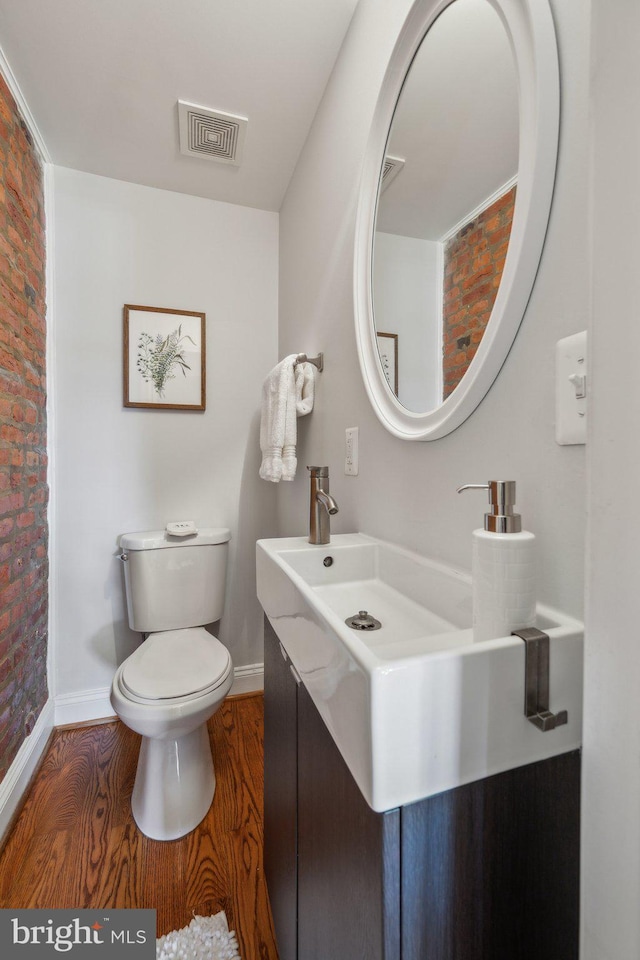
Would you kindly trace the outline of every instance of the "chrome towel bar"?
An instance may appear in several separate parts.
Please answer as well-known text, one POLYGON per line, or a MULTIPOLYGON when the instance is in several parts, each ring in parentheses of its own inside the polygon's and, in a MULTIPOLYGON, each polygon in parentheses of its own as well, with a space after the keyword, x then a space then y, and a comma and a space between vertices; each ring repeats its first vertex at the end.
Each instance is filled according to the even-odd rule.
POLYGON ((320 352, 317 357, 312 358, 303 353, 298 354, 296 358, 295 363, 296 364, 307 362, 315 366, 320 373, 323 369, 324 364, 323 359, 323 354, 324 353, 320 352))

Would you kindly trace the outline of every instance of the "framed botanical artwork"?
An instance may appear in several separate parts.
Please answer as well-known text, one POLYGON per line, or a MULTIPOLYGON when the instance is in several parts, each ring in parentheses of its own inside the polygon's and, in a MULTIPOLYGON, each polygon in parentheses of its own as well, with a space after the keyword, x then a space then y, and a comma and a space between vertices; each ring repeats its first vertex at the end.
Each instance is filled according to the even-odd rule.
POLYGON ((391 389, 396 396, 398 395, 398 334, 388 333, 377 331, 377 344, 382 368, 386 379, 391 389))
POLYGON ((205 313, 126 304, 124 310, 124 406, 142 408, 205 411, 206 402, 205 357, 205 313))

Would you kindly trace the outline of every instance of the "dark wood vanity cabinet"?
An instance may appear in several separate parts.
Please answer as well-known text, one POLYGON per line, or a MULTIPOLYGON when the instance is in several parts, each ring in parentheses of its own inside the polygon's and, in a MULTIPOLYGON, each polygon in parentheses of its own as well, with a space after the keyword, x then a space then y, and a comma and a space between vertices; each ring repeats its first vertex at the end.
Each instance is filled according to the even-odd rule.
POLYGON ((265 616, 264 668, 265 672, 264 719, 264 818, 265 822, 264 859, 271 908, 278 942, 279 960, 294 960, 297 956, 297 820, 298 794, 297 727, 297 685, 290 671, 289 663, 282 654, 279 641, 265 616))
POLYGON ((580 757, 576 751, 500 774, 385 813, 376 813, 368 807, 306 690, 294 677, 289 660, 265 617, 265 869, 281 960, 578 960, 579 793, 580 757))

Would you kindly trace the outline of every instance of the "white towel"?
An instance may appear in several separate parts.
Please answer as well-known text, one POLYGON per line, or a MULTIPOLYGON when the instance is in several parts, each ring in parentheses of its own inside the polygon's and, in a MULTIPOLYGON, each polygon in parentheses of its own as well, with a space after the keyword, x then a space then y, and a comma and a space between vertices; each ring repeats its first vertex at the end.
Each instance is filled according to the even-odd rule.
POLYGON ((308 363, 295 364, 297 354, 285 358, 271 371, 263 383, 262 394, 262 408, 260 432, 260 444, 263 457, 259 473, 260 478, 274 482, 294 480, 297 464, 296 453, 297 431, 296 419, 311 412, 314 400, 315 367, 308 363))

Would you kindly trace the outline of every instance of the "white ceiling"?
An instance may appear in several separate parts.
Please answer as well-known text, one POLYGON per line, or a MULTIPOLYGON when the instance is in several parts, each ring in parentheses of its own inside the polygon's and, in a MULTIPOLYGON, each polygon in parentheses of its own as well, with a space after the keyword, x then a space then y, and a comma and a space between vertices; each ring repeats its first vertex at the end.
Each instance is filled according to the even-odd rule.
POLYGON ((113 178, 269 210, 278 210, 358 0, 0 0, 0 44, 54 163, 113 178), (240 168, 179 154, 177 99, 249 118, 242 163, 240 168))

